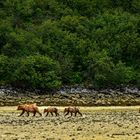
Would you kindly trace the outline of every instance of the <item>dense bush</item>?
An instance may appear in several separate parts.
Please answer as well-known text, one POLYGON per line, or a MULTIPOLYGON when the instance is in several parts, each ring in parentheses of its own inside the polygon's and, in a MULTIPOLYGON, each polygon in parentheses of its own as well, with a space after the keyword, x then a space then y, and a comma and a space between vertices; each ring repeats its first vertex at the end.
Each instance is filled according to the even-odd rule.
POLYGON ((0 84, 10 84, 14 86, 20 86, 45 89, 52 89, 60 87, 61 85, 88 84, 98 87, 103 87, 123 85, 130 85, 128 84, 139 86, 140 84, 140 54, 139 56, 140 48, 140 2, 136 0, 69 0, 65 1, 61 0, 7 0, 1 0, 0 3, 0 84))

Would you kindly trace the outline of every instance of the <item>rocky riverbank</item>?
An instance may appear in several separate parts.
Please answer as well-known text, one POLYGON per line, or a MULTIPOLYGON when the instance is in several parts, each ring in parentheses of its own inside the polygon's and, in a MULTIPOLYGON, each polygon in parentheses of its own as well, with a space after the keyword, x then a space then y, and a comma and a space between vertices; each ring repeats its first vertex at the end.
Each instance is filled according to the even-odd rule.
POLYGON ((51 105, 62 106, 69 105, 88 106, 110 106, 114 105, 117 106, 136 105, 140 105, 140 89, 136 88, 132 88, 128 87, 115 89, 106 89, 96 90, 92 88, 74 87, 64 87, 57 91, 53 92, 42 92, 39 90, 33 90, 35 91, 27 90, 23 90, 10 87, 1 87, 0 90, 0 106, 11 106, 23 103, 30 103, 35 102, 39 105, 51 105))

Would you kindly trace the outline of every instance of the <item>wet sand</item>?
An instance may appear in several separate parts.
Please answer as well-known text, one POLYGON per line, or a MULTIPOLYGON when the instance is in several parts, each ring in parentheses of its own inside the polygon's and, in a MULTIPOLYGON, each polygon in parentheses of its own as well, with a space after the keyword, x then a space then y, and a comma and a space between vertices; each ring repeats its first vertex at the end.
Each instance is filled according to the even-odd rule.
MULTIPOLYGON (((16 106, 12 107, 0 107, 0 140, 131 140, 140 139, 140 114, 138 110, 140 106, 116 107, 79 107, 83 115, 84 116, 77 115, 77 117, 71 116, 73 117, 68 116, 64 117, 63 112, 64 107, 58 107, 60 116, 55 117, 55 116, 48 115, 47 117, 43 116, 41 118, 38 114, 33 118, 31 113, 28 118, 26 113, 24 116, 18 117, 21 112, 16 110, 16 106)), ((43 112, 44 107, 38 107, 43 112)))

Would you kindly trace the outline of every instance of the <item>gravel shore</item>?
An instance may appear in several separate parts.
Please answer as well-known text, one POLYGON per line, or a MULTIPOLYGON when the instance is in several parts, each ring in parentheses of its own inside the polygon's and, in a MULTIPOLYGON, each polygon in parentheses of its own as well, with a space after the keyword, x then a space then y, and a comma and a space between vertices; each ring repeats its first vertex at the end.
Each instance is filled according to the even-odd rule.
MULTIPOLYGON (((58 107, 60 115, 57 117, 49 115, 48 117, 43 116, 41 117, 38 115, 33 118, 31 114, 28 118, 25 113, 23 117, 18 117, 21 111, 16 111, 16 106, 11 107, 0 107, 0 140, 37 140, 131 140, 140 139, 140 113, 138 112, 139 106, 123 107, 79 107, 83 115, 83 116, 72 117, 68 116, 64 117, 63 112, 64 107, 58 107)), ((44 107, 39 107, 42 113, 44 107)))

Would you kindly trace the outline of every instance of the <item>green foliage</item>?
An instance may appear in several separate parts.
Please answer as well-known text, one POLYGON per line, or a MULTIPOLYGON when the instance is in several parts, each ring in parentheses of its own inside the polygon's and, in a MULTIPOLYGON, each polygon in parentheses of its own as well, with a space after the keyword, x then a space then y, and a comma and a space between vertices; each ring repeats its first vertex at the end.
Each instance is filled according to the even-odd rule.
POLYGON ((57 63, 53 62, 53 60, 52 60, 46 56, 42 56, 36 55, 38 56, 31 56, 27 57, 24 59, 20 61, 20 64, 15 72, 15 81, 25 81, 25 84, 32 85, 35 87, 40 88, 55 88, 59 86, 60 86, 61 82, 60 83, 59 78, 57 74, 59 71, 59 67, 57 63))
POLYGON ((113 77, 111 78, 114 78, 114 82, 116 82, 113 84, 125 84, 123 85, 127 84, 132 83, 130 82, 134 79, 135 75, 133 68, 129 67, 126 67, 124 63, 120 62, 119 61, 117 65, 116 63, 116 65, 113 72, 113 77))
POLYGON ((5 81, 5 80, 9 78, 8 76, 10 71, 10 67, 8 66, 10 66, 8 62, 8 57, 1 55, 0 56, 0 71, 1 83, 5 81))
POLYGON ((73 85, 76 84, 93 84, 93 86, 102 87, 124 85, 140 85, 140 54, 139 56, 140 48, 140 2, 136 0, 66 0, 68 1, 60 0, 8 0, 1 0, 0 3, 0 84, 11 84, 15 86, 22 86, 36 88, 49 89, 58 88, 63 84, 73 85))
POLYGON ((48 89, 60 87, 61 83, 59 76, 59 70, 60 72, 59 64, 55 62, 51 59, 49 57, 45 56, 35 55, 37 56, 28 56, 24 58, 20 59, 12 59, 11 63, 7 62, 9 61, 7 57, 1 56, 0 62, 1 68, 0 73, 1 71, 1 80, 14 85, 15 84, 21 86, 21 84, 28 87, 31 86, 38 88, 48 89), (4 72, 8 72, 5 74, 7 74, 5 77, 4 72), (9 80, 10 78, 10 82, 9 80))
POLYGON ((137 86, 140 87, 140 73, 139 71, 136 75, 137 78, 135 79, 137 80, 136 83, 137 86))

